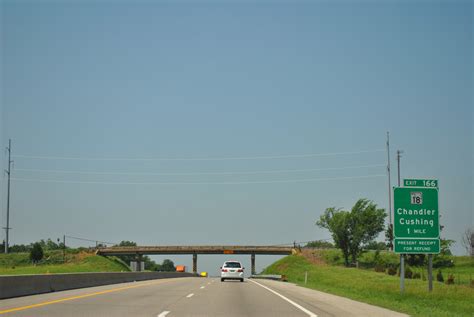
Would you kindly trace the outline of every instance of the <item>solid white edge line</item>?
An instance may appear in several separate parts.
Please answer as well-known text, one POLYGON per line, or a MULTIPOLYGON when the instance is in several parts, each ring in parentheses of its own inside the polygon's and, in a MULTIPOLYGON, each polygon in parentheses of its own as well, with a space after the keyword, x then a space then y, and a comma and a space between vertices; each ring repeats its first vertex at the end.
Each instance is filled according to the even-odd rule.
POLYGON ((185 297, 189 298, 193 296, 195 294, 193 293, 190 294, 185 297))
POLYGON ((315 314, 298 304, 284 296, 266 286, 263 285, 257 282, 250 279, 249 280, 249 281, 258 285, 262 287, 276 295, 283 299, 302 311, 307 314, 311 317, 317 317, 319 316, 315 314))
POLYGON ((169 311, 164 311, 157 316, 158 317, 164 317, 171 312, 169 311))

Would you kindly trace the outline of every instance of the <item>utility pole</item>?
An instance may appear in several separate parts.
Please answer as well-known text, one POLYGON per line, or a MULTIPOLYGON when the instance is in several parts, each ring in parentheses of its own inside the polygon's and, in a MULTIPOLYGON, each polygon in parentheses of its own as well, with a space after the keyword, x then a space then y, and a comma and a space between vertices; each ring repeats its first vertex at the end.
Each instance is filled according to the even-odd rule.
MULTIPOLYGON (((403 295, 405 288, 405 271, 404 254, 400 254, 400 290, 403 295)), ((401 185, 400 172, 400 162, 401 154, 404 152, 400 150, 397 150, 397 156, 398 176, 398 187, 402 186, 401 185)))
POLYGON ((404 152, 401 150, 397 150, 397 156, 398 172, 398 187, 402 186, 401 185, 400 172, 400 162, 401 154, 404 152))
POLYGON ((4 229, 6 230, 5 249, 5 253, 8 253, 9 241, 9 230, 11 229, 9 226, 9 219, 10 199, 10 186, 11 170, 11 166, 13 162, 11 159, 11 139, 9 139, 9 145, 7 149, 8 153, 8 170, 5 170, 5 172, 8 176, 7 189, 7 211, 6 226, 4 229))
POLYGON ((387 167, 388 179, 388 183, 389 203, 389 220, 390 228, 392 225, 392 213, 391 190, 392 192, 391 185, 391 180, 390 161, 390 149, 389 136, 389 132, 387 132, 387 140, 386 144, 387 148, 387 167))
POLYGON ((389 218, 388 235, 385 235, 388 237, 389 241, 389 249, 393 251, 393 234, 392 213, 392 199, 391 192, 392 194, 391 181, 391 175, 390 154, 389 133, 387 130, 387 139, 386 143, 387 151, 387 165, 388 185, 389 211, 389 218))

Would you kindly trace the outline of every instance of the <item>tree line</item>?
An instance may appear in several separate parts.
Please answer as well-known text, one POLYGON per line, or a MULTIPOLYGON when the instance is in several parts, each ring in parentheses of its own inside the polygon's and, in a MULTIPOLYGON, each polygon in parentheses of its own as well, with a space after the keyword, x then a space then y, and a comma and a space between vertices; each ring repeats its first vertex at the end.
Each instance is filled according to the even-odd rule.
MULTIPOLYGON (((20 244, 10 245, 8 249, 9 253, 13 253, 30 252, 33 248, 35 244, 39 244, 44 251, 57 250, 64 249, 64 244, 60 241, 58 237, 57 241, 57 243, 52 240, 53 239, 48 238, 47 240, 42 239, 39 241, 28 244, 20 244)), ((0 245, 0 253, 4 253, 5 251, 5 241, 3 241, 0 245)))
MULTIPOLYGON (((57 238, 57 243, 49 238, 45 240, 43 238, 39 241, 28 244, 17 244, 9 246, 9 253, 29 253, 29 256, 32 263, 39 263, 44 257, 46 252, 58 250, 64 250, 70 252, 73 250, 84 251, 90 250, 90 248, 79 247, 75 249, 68 247, 65 248, 64 244, 57 238)), ((148 256, 142 256, 140 260, 144 261, 146 270, 155 271, 175 271, 176 269, 173 261, 169 259, 165 259, 161 264, 154 261, 148 256)), ((131 261, 135 261, 136 259, 134 255, 120 255, 116 257, 123 261, 128 267, 131 261)), ((130 241, 123 241, 115 246, 137 246, 136 242, 130 241)), ((4 240, 0 246, 0 253, 4 253, 4 240)), ((104 245, 97 245, 100 247, 104 245)))

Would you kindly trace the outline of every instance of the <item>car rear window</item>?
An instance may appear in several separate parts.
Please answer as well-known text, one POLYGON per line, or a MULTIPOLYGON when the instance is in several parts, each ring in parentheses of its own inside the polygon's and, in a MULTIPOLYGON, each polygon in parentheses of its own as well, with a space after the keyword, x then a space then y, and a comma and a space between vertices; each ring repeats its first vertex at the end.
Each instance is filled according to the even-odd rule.
POLYGON ((231 268, 241 268, 241 264, 238 262, 226 262, 224 265, 224 267, 231 268))

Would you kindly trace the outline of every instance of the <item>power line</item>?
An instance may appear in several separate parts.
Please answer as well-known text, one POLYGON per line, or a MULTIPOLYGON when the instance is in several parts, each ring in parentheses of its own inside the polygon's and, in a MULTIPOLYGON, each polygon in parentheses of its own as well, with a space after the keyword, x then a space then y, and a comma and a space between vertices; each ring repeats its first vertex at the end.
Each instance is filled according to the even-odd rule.
POLYGON ((367 178, 384 177, 387 175, 379 174, 369 175, 349 177, 320 178, 294 179, 285 180, 263 181, 252 181, 230 182, 112 182, 90 181, 80 181, 58 180, 36 179, 16 178, 12 178, 12 180, 17 181, 31 182, 54 183, 84 184, 93 184, 116 185, 229 185, 252 184, 263 184, 286 183, 309 182, 315 181, 334 180, 362 179, 367 178))
POLYGON ((195 175, 229 175, 262 174, 283 173, 300 172, 323 171, 337 170, 354 169, 363 168, 382 167, 386 165, 382 164, 374 164, 372 165, 355 166, 339 167, 321 168, 307 169, 291 169, 277 170, 255 171, 238 171, 216 172, 111 172, 89 171, 60 170, 30 169, 20 169, 16 168, 15 171, 34 172, 55 173, 74 174, 97 175, 152 175, 169 176, 188 175, 186 176, 195 175))
POLYGON ((118 243, 113 242, 109 242, 97 240, 88 239, 84 238, 76 237, 67 235, 63 236, 72 239, 80 240, 84 241, 100 243, 107 244, 118 245, 118 243))
POLYGON ((247 156, 225 157, 182 158, 159 158, 155 157, 147 158, 104 158, 82 157, 47 156, 35 155, 22 155, 18 154, 13 157, 19 158, 53 160, 73 160, 96 161, 208 161, 231 160, 252 160, 275 159, 302 158, 343 155, 358 154, 380 152, 386 151, 383 149, 377 149, 373 150, 367 150, 347 152, 324 153, 308 154, 275 155, 263 156, 247 156))

